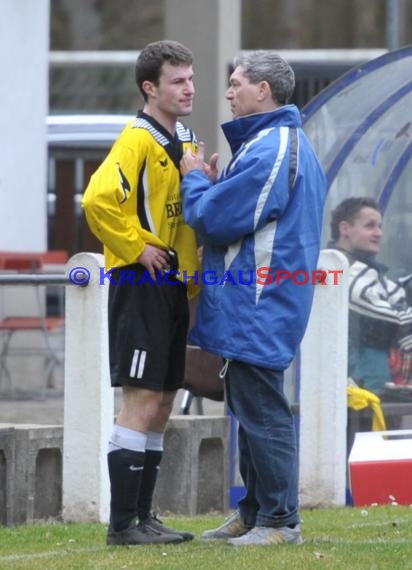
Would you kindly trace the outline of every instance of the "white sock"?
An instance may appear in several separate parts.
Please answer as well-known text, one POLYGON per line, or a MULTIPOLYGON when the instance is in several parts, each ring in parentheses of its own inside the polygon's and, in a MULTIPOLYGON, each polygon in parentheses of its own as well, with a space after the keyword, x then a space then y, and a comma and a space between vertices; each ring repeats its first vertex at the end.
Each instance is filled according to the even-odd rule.
POLYGON ((108 452, 117 450, 121 448, 136 451, 144 452, 146 448, 147 434, 139 431, 134 430, 115 424, 109 441, 108 452))
POLYGON ((159 451, 163 451, 163 433, 149 431, 147 434, 146 446, 145 448, 146 450, 159 451))

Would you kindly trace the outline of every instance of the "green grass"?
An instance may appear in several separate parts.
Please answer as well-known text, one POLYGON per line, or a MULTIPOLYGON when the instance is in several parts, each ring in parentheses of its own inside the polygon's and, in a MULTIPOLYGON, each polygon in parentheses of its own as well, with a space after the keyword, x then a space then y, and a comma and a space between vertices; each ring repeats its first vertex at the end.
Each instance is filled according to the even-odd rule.
MULTIPOLYGON (((284 545, 280 546, 235 548, 220 542, 208 542, 197 539, 191 542, 167 546, 105 547, 106 526, 99 524, 36 524, 10 528, 0 527, 0 570, 14 569, 35 570, 76 569, 80 570, 97 569, 124 570, 128 569, 201 570, 243 570, 286 569, 290 570, 331 569, 335 570, 412 569, 412 508, 397 506, 353 508, 301 511, 302 525, 305 542, 302 546, 284 545)), ((199 536, 203 530, 216 526, 222 522, 224 516, 198 516, 192 518, 174 517, 164 518, 164 522, 177 528, 191 530, 199 536)))

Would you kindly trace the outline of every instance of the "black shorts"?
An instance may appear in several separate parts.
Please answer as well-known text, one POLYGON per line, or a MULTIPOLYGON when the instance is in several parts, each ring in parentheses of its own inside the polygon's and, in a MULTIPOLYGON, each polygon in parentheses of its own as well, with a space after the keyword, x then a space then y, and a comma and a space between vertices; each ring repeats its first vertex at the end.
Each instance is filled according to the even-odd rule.
POLYGON ((173 391, 179 389, 182 385, 184 377, 186 346, 189 314, 186 285, 171 278, 166 281, 159 276, 155 283, 150 278, 147 270, 138 263, 112 271, 109 292, 108 314, 109 322, 109 344, 111 383, 113 387, 126 385, 155 390, 173 391), (128 270, 132 278, 122 279, 128 270))

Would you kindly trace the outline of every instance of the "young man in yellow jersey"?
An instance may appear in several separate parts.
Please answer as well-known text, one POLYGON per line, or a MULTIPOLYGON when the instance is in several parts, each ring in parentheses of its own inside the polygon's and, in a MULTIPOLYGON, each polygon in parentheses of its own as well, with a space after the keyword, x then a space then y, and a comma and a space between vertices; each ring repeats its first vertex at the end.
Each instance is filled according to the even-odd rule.
POLYGON ((179 162, 186 149, 196 150, 195 135, 177 119, 191 114, 194 94, 192 56, 190 50, 175 41, 160 41, 149 44, 140 52, 136 65, 136 82, 146 102, 136 119, 128 124, 99 168, 92 176, 83 198, 83 205, 88 223, 92 231, 104 245, 106 272, 110 279, 109 300, 109 337, 111 384, 122 387, 122 405, 109 442, 108 463, 111 487, 111 510, 107 544, 126 545, 180 542, 194 538, 192 534, 167 528, 151 512, 151 503, 163 450, 163 434, 172 409, 174 398, 183 381, 188 320, 188 297, 196 292, 197 259, 195 234, 183 221, 181 204, 179 162))

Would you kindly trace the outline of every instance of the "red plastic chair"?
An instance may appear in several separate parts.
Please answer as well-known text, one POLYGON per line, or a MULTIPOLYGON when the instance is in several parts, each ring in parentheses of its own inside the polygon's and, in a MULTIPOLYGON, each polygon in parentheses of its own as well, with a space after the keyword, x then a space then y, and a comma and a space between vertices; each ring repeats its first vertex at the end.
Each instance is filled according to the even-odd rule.
MULTIPOLYGON (((2 338, 2 344, 0 354, 0 388, 7 392, 12 392, 12 378, 8 363, 9 356, 22 356, 26 357, 41 355, 45 357, 45 363, 42 382, 41 395, 44 399, 46 392, 46 387, 51 385, 50 381, 52 373, 56 365, 63 363, 62 351, 55 348, 51 339, 51 333, 63 332, 65 321, 64 316, 47 316, 44 295, 44 285, 24 285, 29 295, 24 298, 30 308, 30 314, 7 314, 7 305, 3 309, 4 315, 0 322, 0 331, 2 338), (27 332, 40 334, 43 341, 42 346, 36 347, 30 342, 16 346, 14 341, 19 333, 29 333, 27 332)), ((63 256, 54 257, 39 253, 16 253, 0 252, 0 270, 20 274, 27 273, 32 274, 41 273, 45 259, 55 264, 56 259, 63 259, 63 256)), ((17 291, 22 286, 18 285, 13 290, 17 291)))

